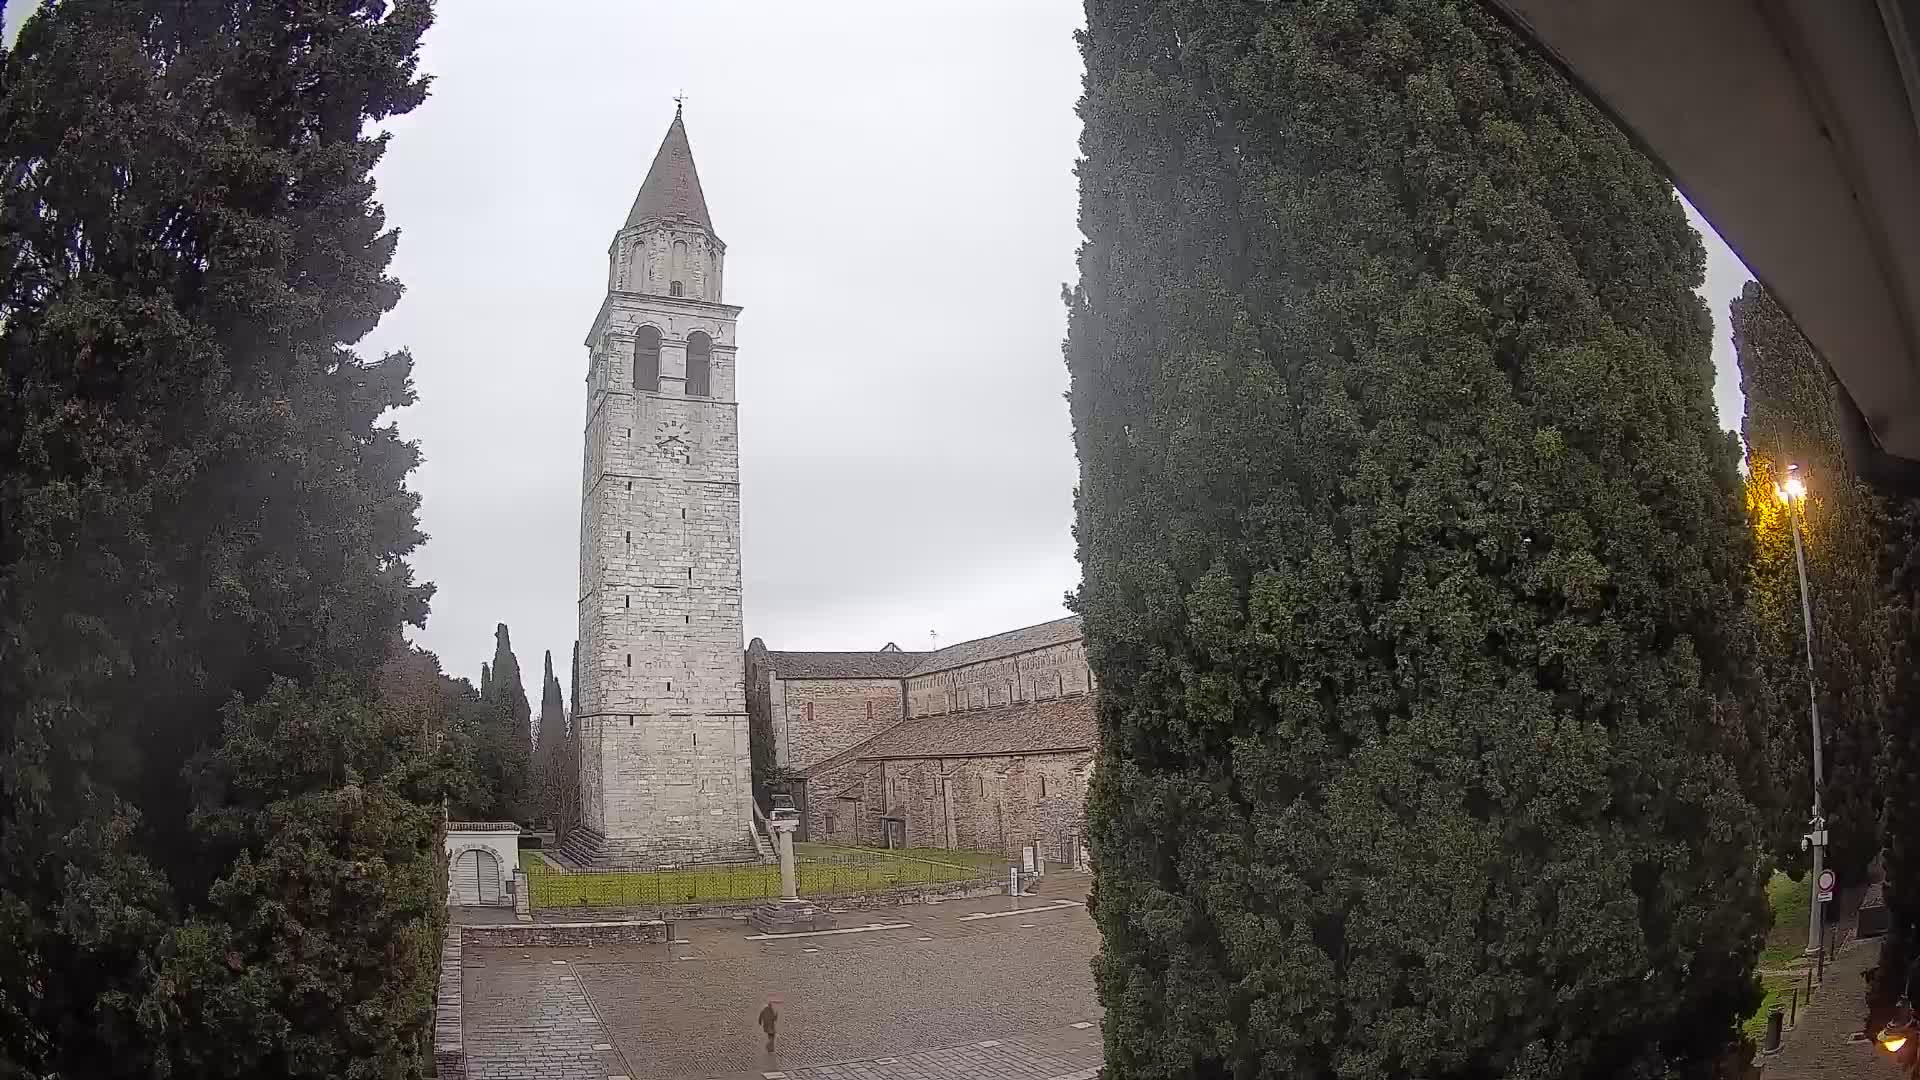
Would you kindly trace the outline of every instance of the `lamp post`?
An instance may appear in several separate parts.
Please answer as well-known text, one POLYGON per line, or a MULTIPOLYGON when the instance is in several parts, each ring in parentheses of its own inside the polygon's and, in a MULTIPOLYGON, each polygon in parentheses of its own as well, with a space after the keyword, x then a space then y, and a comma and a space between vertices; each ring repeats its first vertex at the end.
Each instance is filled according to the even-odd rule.
POLYGON ((1822 951, 1823 906, 1819 892, 1827 835, 1822 803, 1823 772, 1821 732, 1817 701, 1817 686, 1814 663, 1810 600, 1800 523, 1800 507, 1806 495, 1806 488, 1797 465, 1789 465, 1786 481, 1776 488, 1777 495, 1787 506, 1794 544, 1805 635, 1812 747, 1812 772, 1813 782, 1810 830, 1805 839, 1811 853, 1811 894, 1809 936, 1806 955, 1818 960, 1822 951))

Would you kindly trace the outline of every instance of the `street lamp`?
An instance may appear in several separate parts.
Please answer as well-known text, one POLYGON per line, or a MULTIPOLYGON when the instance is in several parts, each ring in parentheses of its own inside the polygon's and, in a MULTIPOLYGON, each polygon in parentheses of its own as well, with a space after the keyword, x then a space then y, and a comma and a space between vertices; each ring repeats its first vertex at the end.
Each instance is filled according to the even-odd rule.
POLYGON ((1822 903, 1819 889, 1827 837, 1822 801, 1823 776, 1821 735, 1813 652, 1813 634, 1809 594, 1800 524, 1800 507, 1806 495, 1806 487, 1797 465, 1789 465, 1786 480, 1775 488, 1777 496, 1787 507, 1792 530, 1805 634, 1812 746, 1813 791, 1810 833, 1803 840, 1811 852, 1812 887, 1807 955, 1818 960, 1822 950, 1822 903))

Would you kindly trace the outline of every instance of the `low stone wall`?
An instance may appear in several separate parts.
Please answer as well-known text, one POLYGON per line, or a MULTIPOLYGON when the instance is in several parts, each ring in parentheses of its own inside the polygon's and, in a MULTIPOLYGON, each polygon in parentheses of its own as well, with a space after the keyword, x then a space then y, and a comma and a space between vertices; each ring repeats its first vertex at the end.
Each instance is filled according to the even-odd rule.
POLYGON ((576 947, 611 945, 658 944, 668 940, 668 923, 659 919, 633 920, 603 920, 596 921, 512 923, 506 924, 467 925, 460 928, 462 941, 466 945, 480 947, 559 946, 576 947))
POLYGON ((444 1080, 465 1080, 466 1072, 464 1052, 462 1008, 462 927, 449 925, 443 939, 436 1003, 434 1040, 435 1076, 444 1080))

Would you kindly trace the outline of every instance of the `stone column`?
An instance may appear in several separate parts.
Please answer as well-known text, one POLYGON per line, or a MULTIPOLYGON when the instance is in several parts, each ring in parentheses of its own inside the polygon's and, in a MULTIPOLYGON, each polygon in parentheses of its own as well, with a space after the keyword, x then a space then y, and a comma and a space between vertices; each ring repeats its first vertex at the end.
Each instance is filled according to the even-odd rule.
POLYGON ((798 822, 796 818, 773 818, 768 821, 768 826, 773 835, 778 855, 783 901, 797 901, 797 879, 793 841, 798 822))

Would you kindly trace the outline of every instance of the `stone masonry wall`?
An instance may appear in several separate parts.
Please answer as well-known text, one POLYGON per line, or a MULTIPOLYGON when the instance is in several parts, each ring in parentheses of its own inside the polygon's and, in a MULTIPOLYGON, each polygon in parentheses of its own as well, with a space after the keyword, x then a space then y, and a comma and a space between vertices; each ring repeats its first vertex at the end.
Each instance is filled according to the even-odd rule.
POLYGON ((776 679, 772 698, 782 704, 779 712, 772 714, 778 763, 799 771, 847 749, 895 725, 904 718, 900 679, 776 679))
POLYGON ((883 844, 882 815, 905 818, 906 846, 998 851, 1015 858, 1026 844, 1038 844, 1048 859, 1063 860, 1084 843, 1086 789, 1093 761, 1090 750, 1067 753, 949 759, 907 759, 848 763, 830 774, 810 776, 809 823, 813 836, 835 843, 883 844))
POLYGON ((1088 690, 1091 681, 1082 640, 1076 640, 945 671, 912 676, 905 680, 908 715, 916 717, 1019 701, 1040 700, 1088 690))
POLYGON ((618 858, 679 857, 732 851, 745 843, 751 827, 749 761, 742 648, 737 421, 733 400, 734 320, 738 310, 695 300, 610 292, 588 340, 592 356, 583 469, 579 613, 583 820, 605 837, 607 853, 618 858), (640 324, 661 331, 660 392, 635 392, 633 384, 633 340, 640 324), (712 337, 712 397, 692 399, 685 394, 685 341, 697 329, 712 337))

